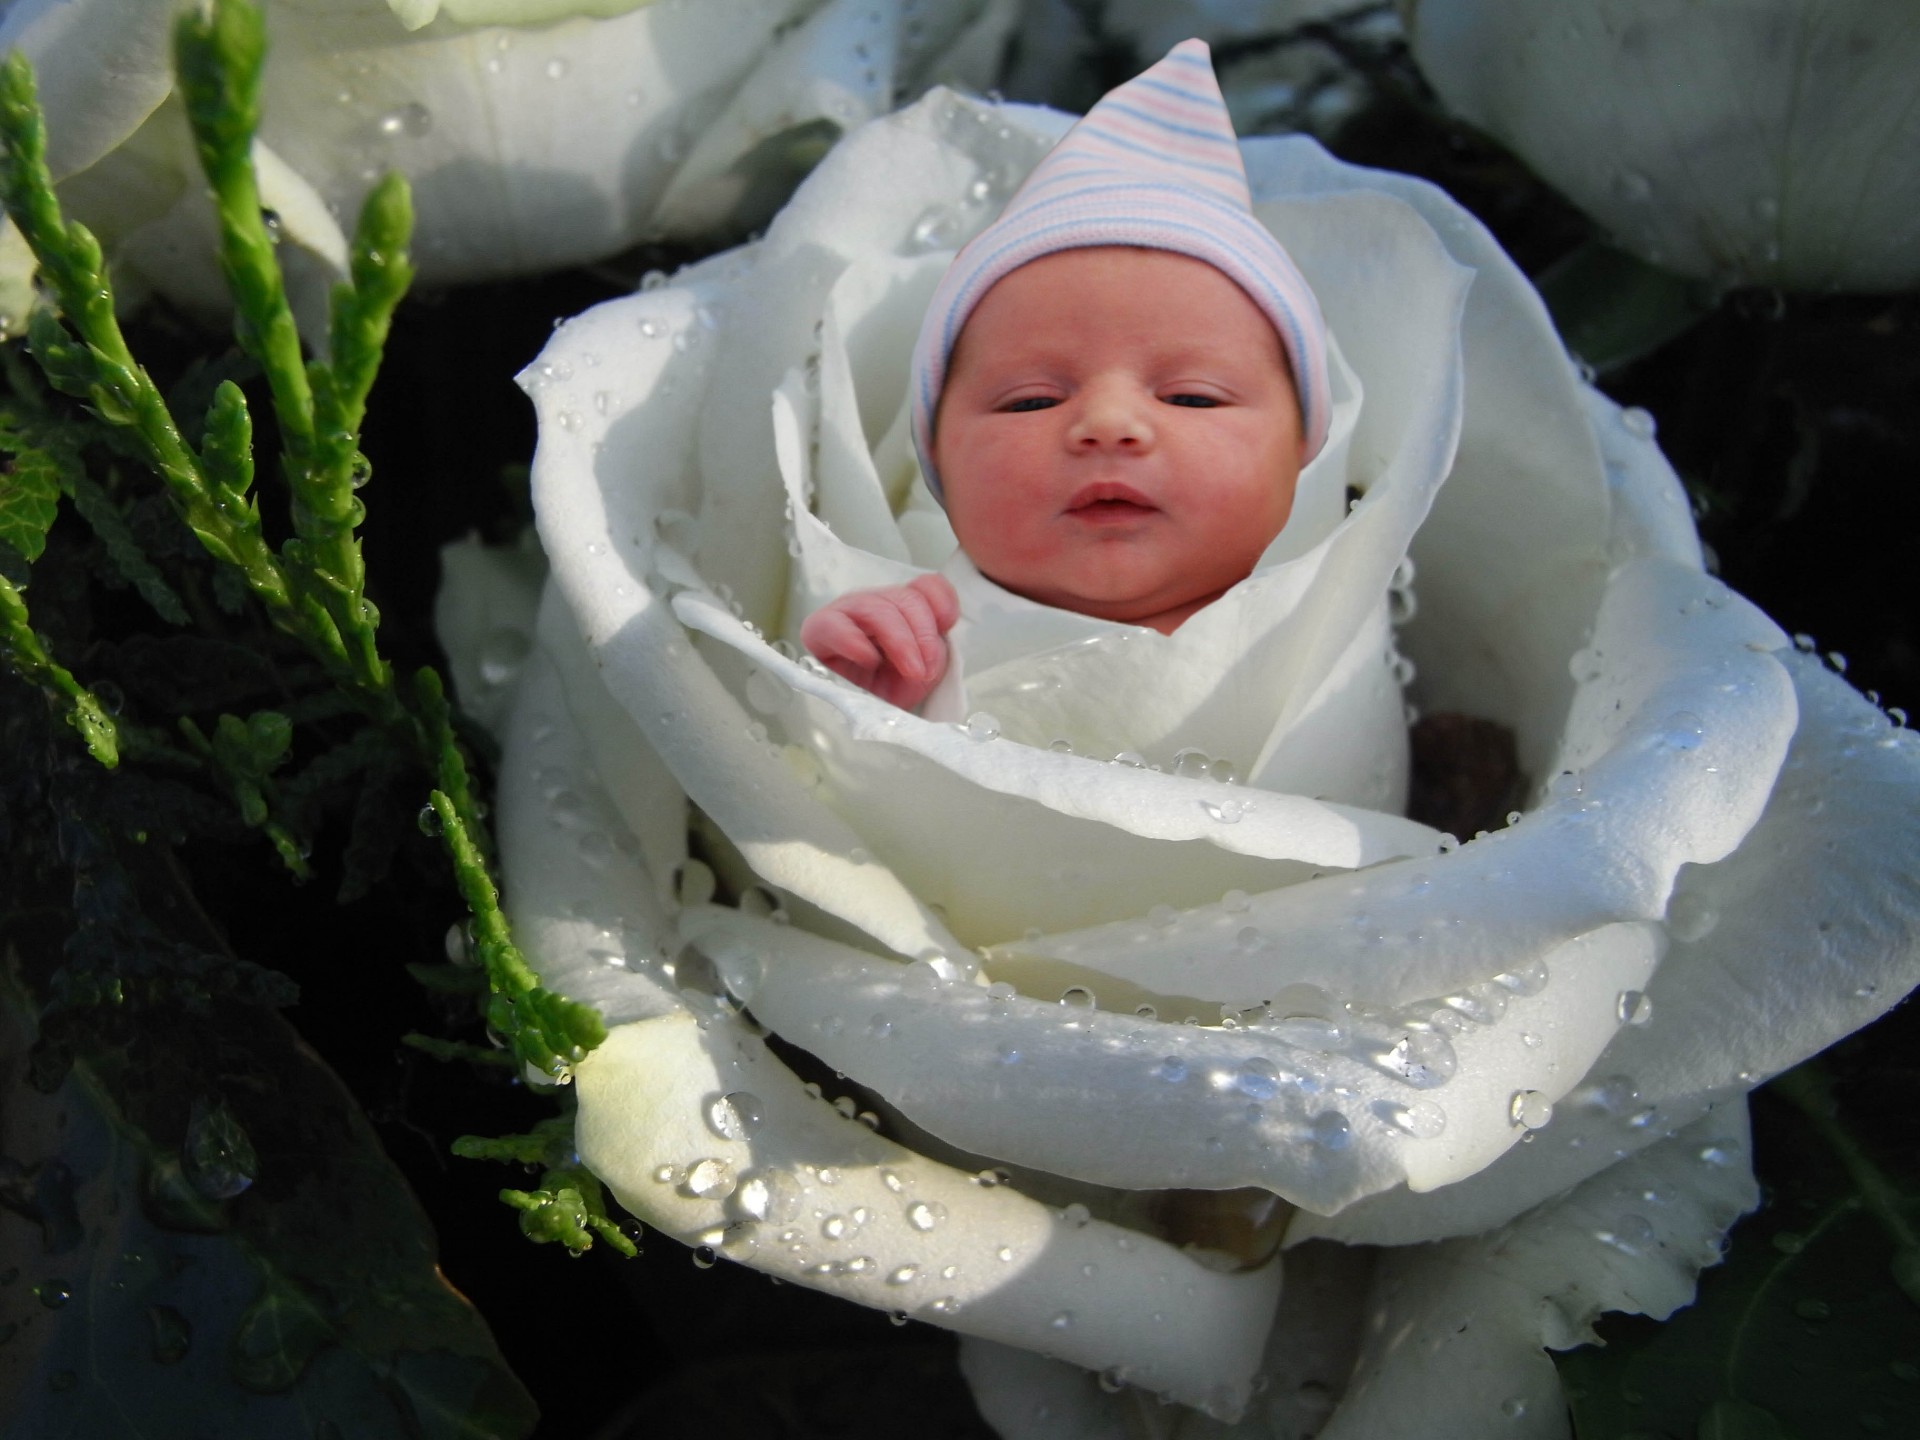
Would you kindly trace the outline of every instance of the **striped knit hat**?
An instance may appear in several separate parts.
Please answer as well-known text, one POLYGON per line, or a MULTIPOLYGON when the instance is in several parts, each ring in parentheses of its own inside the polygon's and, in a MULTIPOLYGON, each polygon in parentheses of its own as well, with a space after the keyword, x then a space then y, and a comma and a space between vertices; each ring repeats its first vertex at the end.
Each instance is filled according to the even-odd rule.
POLYGON ((1271 321, 1288 356, 1299 395, 1307 460, 1317 454, 1327 435, 1331 412, 1324 323, 1314 294, 1282 246, 1254 216, 1240 150, 1203 41, 1189 38, 1154 66, 1105 95, 1036 167, 996 221, 962 248, 935 291, 914 351, 911 384, 913 435, 924 475, 936 498, 943 498, 933 459, 933 424, 951 353, 967 318, 993 284, 1016 268, 1056 251, 1096 246, 1130 246, 1174 251, 1207 262, 1236 282, 1271 321))

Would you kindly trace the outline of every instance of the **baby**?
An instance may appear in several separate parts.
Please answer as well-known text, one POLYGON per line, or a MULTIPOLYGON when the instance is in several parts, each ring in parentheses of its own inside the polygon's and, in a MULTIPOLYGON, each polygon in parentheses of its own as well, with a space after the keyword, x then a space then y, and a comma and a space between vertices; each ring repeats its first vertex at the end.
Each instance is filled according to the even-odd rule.
MULTIPOLYGON (((1325 332, 1314 296, 1282 247, 1252 215, 1240 154, 1202 42, 1190 41, 1098 103, 1043 161, 997 221, 962 250, 935 293, 913 360, 914 433, 927 483, 945 506, 961 550, 988 582, 1041 605, 1170 633, 1247 576, 1288 520, 1300 470, 1326 440, 1329 407, 1325 332)), ((931 573, 904 585, 850 593, 808 616, 800 632, 807 649, 837 674, 902 708, 919 709, 950 669, 947 634, 961 617, 961 602, 946 577, 931 573)))

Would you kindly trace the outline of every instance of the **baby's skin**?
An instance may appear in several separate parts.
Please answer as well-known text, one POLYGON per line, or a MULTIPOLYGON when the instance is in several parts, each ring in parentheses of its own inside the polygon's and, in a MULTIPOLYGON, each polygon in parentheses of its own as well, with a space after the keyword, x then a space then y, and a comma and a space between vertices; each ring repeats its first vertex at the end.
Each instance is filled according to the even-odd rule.
MULTIPOLYGON (((1090 247, 1053 252, 1006 274, 976 304, 955 344, 935 423, 934 460, 958 544, 984 576, 1011 592, 1054 607, 1170 633, 1246 576, 1288 520, 1304 452, 1296 386, 1278 336, 1262 311, 1231 279, 1203 261, 1173 252, 1125 247, 1090 247)), ((927 574, 906 585, 852 592, 806 618, 800 640, 827 668, 894 705, 914 710, 933 692, 949 666, 948 632, 959 618, 958 598, 944 577, 927 574)))

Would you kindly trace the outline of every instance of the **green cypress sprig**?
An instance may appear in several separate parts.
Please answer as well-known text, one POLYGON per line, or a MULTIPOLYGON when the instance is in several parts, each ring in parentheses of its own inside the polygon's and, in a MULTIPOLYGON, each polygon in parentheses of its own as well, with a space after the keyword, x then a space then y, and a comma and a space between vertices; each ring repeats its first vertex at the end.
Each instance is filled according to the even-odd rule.
POLYGON ((29 319, 29 345, 54 388, 86 401, 106 423, 126 432, 167 487, 185 521, 212 555, 236 566, 281 628, 299 633, 286 574, 262 534, 256 509, 209 482, 202 461, 185 441, 157 388, 129 352, 114 312, 113 294, 97 241, 83 225, 63 221, 46 163, 44 122, 38 106, 31 66, 17 51, 0 62, 0 199, 35 255, 42 281, 57 300, 66 322, 39 306, 29 319))
POLYGON ((604 1189, 596 1177, 581 1168, 552 1169, 542 1174, 540 1187, 531 1191, 501 1189, 499 1199, 518 1211, 522 1233, 537 1243, 559 1242, 576 1255, 590 1248, 596 1237, 630 1259, 639 1253, 637 1245, 605 1211, 604 1189))
MULTIPOLYGON (((355 228, 348 279, 331 294, 328 357, 305 360, 251 163, 265 41, 259 12, 243 0, 212 0, 183 14, 174 32, 176 73, 220 226, 221 264, 234 300, 238 342, 264 373, 278 425, 293 535, 278 554, 265 542, 254 485, 253 426, 244 395, 231 381, 215 390, 196 451, 120 333, 99 245, 83 226, 63 221, 53 190, 30 66, 16 53, 0 64, 0 197, 33 251, 59 312, 37 307, 30 321, 30 348, 53 387, 83 400, 160 474, 176 507, 207 553, 241 574, 277 626, 301 642, 380 728, 418 756, 439 782, 423 815, 440 835, 472 915, 473 950, 491 989, 487 1020, 515 1059, 558 1081, 605 1036, 595 1010, 542 989, 511 938, 489 867, 490 847, 438 675, 421 671, 410 704, 398 694, 377 645, 378 614, 368 598, 357 530, 366 513, 356 493, 370 475, 358 436, 395 310, 410 283, 411 199, 403 178, 388 175, 369 195, 355 228)), ((264 712, 247 721, 223 715, 211 738, 189 726, 188 743, 229 789, 245 820, 266 832, 295 873, 305 874, 305 857, 278 816, 283 804, 268 773, 286 756, 292 735, 288 714, 264 712)), ((26 622, 21 596, 11 586, 0 600, 0 621, 15 668, 63 696, 96 754, 113 754, 114 727, 95 699, 52 659, 26 622)), ((632 1248, 605 1217, 597 1181, 556 1168, 552 1185, 522 1206, 527 1233, 573 1242, 603 1230, 618 1249, 632 1248)))
POLYGON ((605 1026, 592 1006, 545 991, 513 941, 498 901, 498 893, 465 819, 445 791, 435 788, 430 797, 431 828, 437 827, 455 868, 456 880, 473 916, 471 952, 485 969, 493 991, 487 1007, 488 1023, 522 1060, 556 1081, 568 1078, 572 1067, 605 1038, 605 1026))
POLYGON ((67 722, 77 731, 90 754, 106 768, 116 768, 119 758, 118 728, 100 700, 51 657, 43 638, 32 629, 23 593, 0 574, 0 646, 4 646, 10 666, 23 678, 37 684, 65 705, 67 722))

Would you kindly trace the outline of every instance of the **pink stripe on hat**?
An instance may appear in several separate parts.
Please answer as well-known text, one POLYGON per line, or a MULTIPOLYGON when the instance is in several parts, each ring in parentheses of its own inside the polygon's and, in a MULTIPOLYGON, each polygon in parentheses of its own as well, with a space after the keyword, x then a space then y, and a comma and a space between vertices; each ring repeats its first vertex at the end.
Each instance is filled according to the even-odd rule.
POLYGON ((911 384, 912 426, 923 472, 936 499, 942 490, 933 459, 933 423, 953 346, 973 309, 994 283, 1017 267, 1056 251, 1097 246, 1129 246, 1169 250, 1208 262, 1240 285, 1274 325, 1293 369, 1309 461, 1325 443, 1331 414, 1325 325, 1313 292, 1283 247, 1255 218, 1239 148, 1204 42, 1193 38, 1175 47, 1159 63, 1104 96, 1037 166, 997 220, 962 248, 935 291, 914 350, 911 384))

